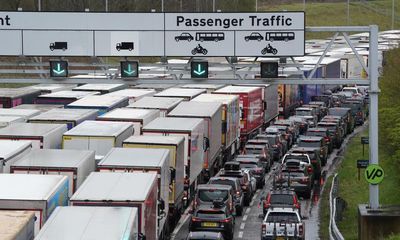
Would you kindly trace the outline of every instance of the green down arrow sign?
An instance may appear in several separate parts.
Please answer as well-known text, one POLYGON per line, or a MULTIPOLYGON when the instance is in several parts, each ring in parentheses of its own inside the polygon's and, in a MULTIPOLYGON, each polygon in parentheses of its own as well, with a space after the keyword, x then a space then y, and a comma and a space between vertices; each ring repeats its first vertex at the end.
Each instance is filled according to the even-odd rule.
POLYGON ((67 77, 68 75, 68 63, 65 61, 51 61, 50 64, 50 73, 51 77, 67 77))
POLYGON ((208 78, 208 62, 206 61, 195 61, 191 63, 191 77, 194 78, 208 78))
POLYGON ((124 78, 134 78, 138 77, 138 62, 136 61, 123 61, 119 64, 121 64, 121 77, 124 78))

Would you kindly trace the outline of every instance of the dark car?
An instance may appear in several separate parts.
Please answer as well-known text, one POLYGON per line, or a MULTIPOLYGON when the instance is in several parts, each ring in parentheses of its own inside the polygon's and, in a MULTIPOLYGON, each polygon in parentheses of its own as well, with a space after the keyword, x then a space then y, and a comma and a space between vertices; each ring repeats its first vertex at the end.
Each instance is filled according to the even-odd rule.
POLYGON ((224 240, 222 233, 218 232, 202 231, 198 231, 200 232, 190 232, 187 237, 186 240, 224 240))
POLYGON ((331 153, 333 150, 333 142, 330 136, 329 132, 327 128, 312 128, 308 129, 305 135, 308 136, 315 136, 322 137, 324 138, 326 143, 328 147, 328 153, 331 153))
POLYGON ((346 96, 343 95, 338 93, 334 93, 333 95, 332 93, 333 106, 331 107, 341 107, 342 105, 346 100, 346 96))
POLYGON ((245 39, 244 37, 245 41, 253 40, 262 41, 264 39, 262 35, 260 33, 256 32, 252 32, 250 35, 246 36, 245 35, 245 39))
POLYGON ((281 134, 285 140, 286 140, 288 144, 288 148, 290 148, 294 143, 294 138, 292 134, 289 130, 289 127, 282 125, 273 125, 272 128, 274 128, 278 129, 281 134))
POLYGON ((304 135, 306 132, 309 126, 308 121, 304 118, 301 116, 291 116, 290 115, 289 120, 294 121, 294 122, 298 127, 299 131, 299 135, 304 135))
POLYGON ((237 178, 227 177, 220 177, 216 176, 218 177, 213 177, 209 180, 208 184, 213 185, 224 185, 231 186, 233 189, 234 193, 233 204, 235 204, 231 207, 233 208, 233 206, 236 213, 236 215, 241 216, 243 211, 244 205, 244 194, 242 190, 240 182, 237 178))
POLYGON ((321 115, 321 117, 323 117, 328 114, 328 108, 325 102, 321 101, 311 101, 307 104, 311 105, 315 105, 320 107, 321 115))
POLYGON ((269 208, 278 207, 283 207, 294 208, 298 209, 301 214, 301 205, 299 200, 295 192, 291 190, 287 189, 277 189, 275 190, 271 190, 266 196, 261 199, 263 203, 263 211, 264 217, 267 212, 269 208))
POLYGON ((273 123, 273 126, 285 126, 287 127, 290 134, 292 134, 292 138, 294 142, 295 141, 299 135, 299 127, 295 122, 294 120, 286 119, 284 120, 278 120, 273 123))
POLYGON ((116 46, 117 51, 123 50, 127 50, 132 51, 134 48, 134 43, 132 42, 120 42, 122 43, 117 43, 116 46))
POLYGON ((284 152, 284 147, 280 137, 281 136, 269 134, 260 134, 255 137, 257 139, 266 139, 269 143, 273 153, 272 157, 274 161, 277 161, 283 156, 284 152))
POLYGON ((269 143, 268 140, 262 139, 253 139, 248 141, 244 148, 244 154, 249 155, 256 155, 265 166, 265 174, 269 171, 273 164, 273 161, 269 143))
POLYGON ((341 144, 343 141, 343 137, 341 128, 338 123, 332 122, 319 122, 317 125, 318 128, 327 128, 329 132, 331 138, 333 142, 335 148, 340 148, 341 144))
POLYGON ((338 123, 342 132, 342 137, 344 138, 347 134, 349 130, 347 129, 348 125, 343 117, 340 116, 328 115, 321 120, 321 122, 331 122, 338 123))
POLYGON ((351 108, 351 112, 352 114, 356 125, 363 125, 366 118, 365 116, 366 116, 364 109, 363 103, 361 99, 348 99, 341 105, 344 107, 351 108))
POLYGON ((190 33, 184 32, 182 33, 180 34, 182 35, 176 36, 175 37, 175 41, 178 41, 176 42, 183 40, 185 40, 189 42, 193 40, 194 40, 194 38, 190 33))
POLYGON ((292 149, 291 149, 290 153, 297 154, 306 154, 309 156, 311 163, 313 167, 313 171, 312 175, 314 176, 314 180, 318 180, 319 182, 321 175, 321 162, 320 155, 318 149, 314 148, 306 148, 296 147, 292 149))
POLYGON ((298 196, 302 196, 307 199, 311 198, 311 194, 313 186, 312 174, 308 172, 306 167, 303 166, 299 160, 288 160, 282 168, 278 178, 276 182, 291 188, 295 191, 298 196))
POLYGON ((313 136, 302 136, 301 138, 300 136, 298 143, 298 147, 309 148, 316 148, 319 150, 320 154, 321 162, 322 166, 325 166, 328 158, 328 146, 323 137, 313 136))
POLYGON ((311 101, 313 101, 324 102, 326 107, 328 107, 328 108, 333 106, 333 99, 332 95, 318 95, 316 96, 311 96, 311 101))
POLYGON ((220 232, 224 235, 226 239, 233 239, 235 222, 235 219, 226 206, 215 201, 214 206, 205 205, 201 206, 193 212, 192 216, 189 223, 189 228, 191 232, 200 231, 205 231, 220 232))
POLYGON ((225 184, 202 184, 197 186, 196 193, 192 205, 192 212, 200 206, 203 205, 212 205, 215 200, 220 200, 224 202, 228 206, 229 210, 233 213, 235 212, 234 206, 235 200, 235 194, 234 189, 231 185, 225 184))
POLYGON ((324 116, 322 116, 323 114, 321 110, 321 107, 319 105, 307 104, 303 104, 302 107, 305 108, 312 108, 314 109, 317 116, 317 121, 318 121, 324 116))
POLYGON ((235 161, 239 162, 242 169, 249 169, 252 173, 257 183, 257 188, 262 189, 265 184, 265 170, 264 163, 259 160, 259 158, 255 157, 253 156, 255 155, 238 155, 235 159, 235 161))
POLYGON ((349 134, 353 132, 354 131, 355 123, 354 118, 351 111, 351 108, 340 107, 336 107, 334 108, 330 108, 328 111, 329 115, 338 116, 339 116, 343 118, 347 125, 347 134, 349 134))

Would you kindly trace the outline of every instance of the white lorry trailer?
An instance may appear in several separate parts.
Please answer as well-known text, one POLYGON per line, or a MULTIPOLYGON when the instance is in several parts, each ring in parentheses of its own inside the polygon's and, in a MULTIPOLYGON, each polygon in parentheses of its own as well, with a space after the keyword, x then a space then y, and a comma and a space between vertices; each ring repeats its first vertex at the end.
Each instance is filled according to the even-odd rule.
POLYGON ((30 141, 19 141, 5 140, 1 140, 0 143, 0 173, 10 173, 10 166, 18 160, 28 154, 31 150, 32 145, 30 141))
POLYGON ((67 105, 65 108, 76 109, 93 109, 98 111, 98 115, 101 115, 114 109, 124 107, 128 105, 128 97, 114 96, 98 95, 100 96, 92 95, 94 96, 89 96, 78 100, 67 105))
POLYGON ((19 123, 26 122, 26 120, 24 118, 16 116, 0 116, 0 128, 3 128, 15 123, 19 123))
POLYGON ((156 97, 164 97, 183 98, 185 102, 186 101, 189 101, 199 95, 203 93, 207 93, 205 89, 201 89, 181 88, 177 88, 173 87, 175 88, 169 88, 162 91, 153 95, 156 97))
POLYGON ((128 97, 129 99, 129 104, 131 104, 144 97, 150 97, 152 96, 157 92, 153 89, 122 89, 124 90, 120 90, 106 94, 108 96, 119 96, 128 97))
POLYGON ((169 98, 165 97, 161 98, 153 97, 145 97, 141 99, 128 106, 128 108, 152 109, 153 109, 161 111, 160 112, 160 117, 164 117, 181 102, 183 101, 183 98, 169 98))
POLYGON ((24 119, 26 121, 30 118, 40 114, 41 113, 39 110, 29 109, 24 109, 6 108, 0 108, 0 116, 9 116, 20 117, 24 119))
POLYGON ((102 94, 104 94, 127 88, 127 85, 125 84, 106 84, 92 83, 88 83, 90 84, 85 84, 74 88, 71 90, 76 91, 92 91, 99 92, 102 94))

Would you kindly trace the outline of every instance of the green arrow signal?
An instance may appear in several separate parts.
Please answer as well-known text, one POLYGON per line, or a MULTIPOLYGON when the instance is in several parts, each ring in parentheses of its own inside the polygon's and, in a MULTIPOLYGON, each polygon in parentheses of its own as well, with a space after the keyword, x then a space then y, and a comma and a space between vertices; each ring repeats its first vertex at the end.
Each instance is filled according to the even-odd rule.
POLYGON ((126 73, 128 75, 132 75, 137 71, 133 70, 132 71, 132 67, 131 64, 128 64, 128 68, 126 71, 124 68, 124 73, 126 73))
POLYGON ((204 68, 202 71, 202 67, 201 64, 197 64, 197 71, 196 68, 193 72, 199 76, 203 75, 206 71, 205 70, 204 68))
POLYGON ((66 70, 61 68, 61 63, 57 63, 57 68, 56 69, 52 69, 55 74, 60 75, 64 73, 65 71, 66 70))

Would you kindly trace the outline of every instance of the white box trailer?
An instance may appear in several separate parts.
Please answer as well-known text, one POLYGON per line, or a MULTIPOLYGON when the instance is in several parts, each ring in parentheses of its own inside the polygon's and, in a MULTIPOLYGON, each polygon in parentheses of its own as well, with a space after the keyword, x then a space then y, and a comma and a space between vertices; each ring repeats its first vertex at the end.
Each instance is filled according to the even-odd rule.
POLYGON ((199 95, 203 93, 207 93, 205 89, 196 89, 184 88, 180 88, 174 87, 176 88, 169 88, 162 91, 153 95, 156 97, 166 97, 183 98, 185 102, 186 101, 189 101, 199 95))
POLYGON ((160 98, 154 97, 145 97, 141 99, 128 106, 128 108, 152 109, 160 110, 160 117, 164 117, 181 102, 183 101, 183 98, 172 98, 164 97, 160 98))
MULTIPOLYGON (((170 153, 168 149, 131 148, 113 148, 101 161, 98 165, 98 172, 153 172, 157 174, 158 178, 158 199, 163 202, 164 207, 164 211, 167 215, 169 212, 169 188, 171 180, 171 175, 169 167, 170 158, 170 153)), ((162 236, 166 235, 169 228, 169 224, 166 217, 158 220, 158 236, 162 236)))
POLYGON ((133 88, 136 89, 153 89, 157 91, 158 92, 162 91, 169 88, 176 86, 176 84, 166 84, 160 83, 162 84, 139 84, 134 86, 133 88))
POLYGON ((170 154, 169 168, 171 169, 171 176, 172 182, 170 182, 169 197, 169 223, 171 227, 176 224, 181 216, 183 209, 184 186, 185 174, 184 157, 185 149, 184 140, 186 139, 182 136, 132 136, 127 139, 123 142, 123 148, 136 148, 159 149, 168 149, 170 154))
POLYGON ((68 129, 69 130, 86 120, 95 120, 97 116, 97 110, 83 109, 54 109, 49 111, 33 117, 28 120, 28 122, 33 123, 47 123, 66 124, 68 129))
POLYGON ((0 174, 0 210, 26 210, 34 212, 36 219, 34 231, 35 235, 39 232, 40 229, 57 206, 68 206, 68 179, 66 176, 48 175, 7 174, 0 174))
POLYGON ((9 126, 9 125, 17 123, 22 123, 27 121, 24 118, 16 116, 0 116, 0 128, 3 128, 9 126))
POLYGON ((122 147, 122 142, 133 134, 133 123, 121 122, 95 121, 88 120, 84 122, 72 129, 64 133, 62 140, 62 149, 92 150, 95 151, 96 156, 105 156, 111 148, 116 147, 122 147))
POLYGON ((104 84, 94 83, 92 84, 86 84, 76 87, 71 90, 76 91, 90 91, 99 92, 102 94, 104 94, 127 88, 127 85, 125 84, 104 84))
POLYGON ((11 163, 10 172, 16 174, 25 174, 58 175, 64 175, 68 177, 69 181, 69 197, 75 192, 90 173, 95 171, 95 162, 94 151, 83 150, 49 149, 34 149, 17 161, 12 164, 11 163))
POLYGON ((118 108, 120 109, 115 109, 96 118, 99 121, 107 121, 128 122, 133 123, 134 127, 134 135, 141 135, 142 130, 143 126, 147 125, 150 122, 160 116, 160 111, 155 109, 143 109, 123 108, 118 108))
POLYGON ((33 123, 15 123, 4 128, 0 129, 0 139, 13 140, 30 140, 32 143, 32 149, 57 149, 61 148, 62 136, 67 130, 66 124, 55 124, 33 123))
POLYGON ((58 207, 53 213, 35 239, 38 240, 62 239, 75 240, 80 239, 113 240, 135 240, 139 239, 138 226, 139 213, 137 208, 129 207, 84 207, 69 206, 65 207, 58 207))
POLYGON ((29 141, 19 141, 5 140, 1 140, 0 143, 0 173, 10 173, 10 166, 18 160, 25 156, 26 155, 30 152, 32 147, 32 143, 29 141))
POLYGON ((205 89, 207 93, 211 93, 214 92, 214 91, 224 87, 226 85, 220 84, 185 84, 178 87, 182 88, 197 89, 205 89))
POLYGON ((225 156, 233 157, 240 144, 240 115, 239 98, 237 95, 213 94, 202 94, 190 101, 205 102, 218 102, 223 105, 222 110, 222 144, 224 147, 225 152, 225 156))
POLYGON ((153 89, 122 89, 124 90, 120 90, 106 94, 108 96, 119 96, 128 97, 129 99, 129 104, 131 104, 144 97, 151 97, 157 92, 153 89))
POLYGON ((129 207, 134 207, 138 208, 139 216, 138 229, 139 227, 139 233, 143 234, 148 239, 157 239, 157 224, 160 214, 158 210, 158 188, 157 173, 117 173, 96 172, 91 173, 75 194, 71 198, 69 203, 73 206, 101 206, 116 207, 120 206, 129 207))
POLYGON ((143 135, 164 136, 183 136, 185 139, 185 153, 184 157, 185 171, 185 188, 188 189, 188 194, 192 195, 199 181, 201 181, 201 176, 204 160, 204 137, 205 131, 204 124, 204 120, 200 118, 177 118, 173 117, 163 118, 160 117, 151 122, 143 128, 143 135))
POLYGON ((41 113, 39 110, 29 109, 23 109, 5 108, 0 108, 0 116, 8 116, 21 117, 26 121, 30 118, 40 114, 41 113))
POLYGON ((15 109, 24 109, 39 110, 41 113, 46 112, 52 109, 61 108, 65 107, 63 106, 65 105, 57 104, 22 104, 12 108, 15 109))
POLYGON ((214 170, 218 171, 221 166, 222 168, 222 159, 221 155, 222 149, 222 104, 217 102, 182 102, 174 109, 168 114, 168 117, 195 118, 200 118, 204 120, 204 124, 206 144, 206 150, 204 155, 203 172, 203 177, 206 179, 215 174, 214 170))
POLYGON ((93 109, 98 111, 98 115, 101 115, 114 109, 124 107, 128 105, 128 97, 99 95, 101 96, 90 96, 80 99, 65 106, 65 108, 74 109, 93 109))
POLYGON ((0 239, 5 240, 34 240, 34 230, 35 216, 32 211, 8 211, 4 210, 0 212, 0 239))
POLYGON ((62 105, 64 106, 69 104, 73 102, 88 96, 99 95, 100 93, 101 92, 85 91, 80 91, 64 90, 66 91, 61 91, 47 94, 41 95, 36 99, 35 103, 40 104, 62 105))
POLYGON ((39 90, 40 90, 41 94, 47 94, 49 93, 62 91, 71 90, 76 87, 77 87, 77 84, 39 84, 35 85, 27 87, 28 88, 39 90))

